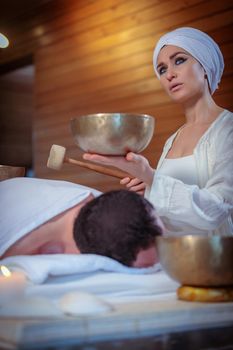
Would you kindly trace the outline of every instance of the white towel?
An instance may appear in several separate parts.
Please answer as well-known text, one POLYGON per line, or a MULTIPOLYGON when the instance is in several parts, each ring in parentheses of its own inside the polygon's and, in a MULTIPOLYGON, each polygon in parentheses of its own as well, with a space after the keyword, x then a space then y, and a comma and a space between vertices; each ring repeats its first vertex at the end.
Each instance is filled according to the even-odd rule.
POLYGON ((27 284, 26 295, 36 295, 52 297, 58 297, 70 291, 77 290, 89 292, 104 296, 117 296, 121 297, 130 296, 151 295, 175 291, 178 284, 170 279, 161 269, 160 263, 147 268, 138 268, 128 267, 110 258, 102 256, 91 254, 71 255, 73 254, 58 254, 54 255, 16 256, 3 259, 0 264, 7 266, 12 271, 16 270, 24 272, 31 283, 27 284))
POLYGON ((13 178, 0 182, 0 256, 18 240, 39 226, 43 224, 59 214, 75 206, 85 199, 91 193, 96 197, 102 193, 91 188, 66 181, 53 180, 33 178, 13 178))
POLYGON ((75 291, 78 292, 87 292, 98 296, 110 302, 114 300, 115 303, 119 303, 138 300, 148 300, 148 298, 160 297, 175 292, 178 286, 178 284, 170 279, 163 271, 159 271, 156 273, 145 275, 131 275, 117 272, 111 273, 107 272, 103 273, 97 273, 83 276, 79 275, 73 275, 68 278, 63 276, 56 278, 52 277, 45 283, 41 285, 29 285, 26 291, 26 295, 31 296, 41 296, 56 299, 67 293, 75 291))
POLYGON ((29 280, 36 284, 44 283, 50 276, 66 276, 75 274, 82 275, 104 271, 105 272, 113 272, 131 274, 144 274, 153 273, 161 269, 159 264, 155 264, 153 267, 145 268, 136 268, 128 267, 110 258, 103 256, 92 254, 56 254, 52 255, 45 255, 23 256, 15 256, 6 258, 0 261, 0 264, 7 266, 11 270, 19 270, 24 272, 29 280))

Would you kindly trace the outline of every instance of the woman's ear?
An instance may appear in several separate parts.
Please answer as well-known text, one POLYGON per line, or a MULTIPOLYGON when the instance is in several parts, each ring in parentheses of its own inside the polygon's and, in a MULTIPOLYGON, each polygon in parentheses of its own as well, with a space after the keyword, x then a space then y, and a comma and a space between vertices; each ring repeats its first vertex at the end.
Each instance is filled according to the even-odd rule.
POLYGON ((207 73, 206 73, 204 69, 204 79, 207 81, 209 93, 211 94, 211 90, 209 82, 207 73))

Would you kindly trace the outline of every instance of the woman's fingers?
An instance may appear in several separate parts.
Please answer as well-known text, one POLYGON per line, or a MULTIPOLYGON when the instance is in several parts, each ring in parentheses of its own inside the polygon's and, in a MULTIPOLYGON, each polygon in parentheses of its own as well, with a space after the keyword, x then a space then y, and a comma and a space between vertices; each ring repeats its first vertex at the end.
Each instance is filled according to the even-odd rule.
POLYGON ((83 159, 90 161, 99 163, 107 165, 112 165, 114 161, 113 162, 114 157, 109 156, 105 156, 97 154, 84 153, 83 155, 83 159))
POLYGON ((83 159, 91 161, 109 165, 115 165, 117 168, 118 166, 120 167, 130 163, 128 162, 136 163, 143 162, 143 159, 145 162, 145 158, 143 156, 136 154, 132 152, 128 152, 125 157, 123 156, 105 156, 97 154, 85 153, 83 155, 83 159))
POLYGON ((145 187, 141 184, 139 185, 130 187, 129 190, 130 191, 136 192, 143 191, 144 192, 145 191, 145 187))
POLYGON ((120 180, 120 184, 125 185, 128 187, 134 186, 140 183, 142 183, 142 181, 141 180, 137 178, 132 178, 134 179, 127 177, 124 178, 120 180))
POLYGON ((138 193, 142 195, 144 194, 146 186, 146 184, 139 179, 138 178, 130 179, 128 176, 120 181, 121 184, 126 186, 126 188, 130 190, 138 193))
POLYGON ((131 187, 127 189, 129 189, 129 191, 131 191, 135 192, 141 195, 144 195, 146 186, 145 185, 143 182, 139 184, 131 187))
POLYGON ((136 164, 127 160, 126 157, 122 156, 105 156, 97 154, 94 154, 87 153, 83 154, 83 159, 94 162, 99 163, 104 165, 108 165, 116 167, 133 175, 134 176, 136 176, 136 174, 137 170, 136 164))
POLYGON ((97 154, 84 153, 83 155, 83 159, 107 165, 113 165, 113 166, 121 168, 121 167, 126 165, 128 162, 125 157, 121 156, 105 156, 97 154))
POLYGON ((136 178, 132 178, 134 179, 130 179, 132 180, 126 185, 128 188, 139 185, 143 183, 140 179, 136 178))
POLYGON ((122 179, 121 178, 120 183, 122 185, 127 185, 130 181, 131 179, 128 177, 126 177, 122 179))
POLYGON ((128 161, 138 163, 143 161, 143 159, 146 159, 144 157, 138 154, 132 153, 134 152, 129 152, 128 154, 127 152, 126 158, 128 161))
POLYGON ((125 187, 129 188, 129 190, 136 191, 143 190, 147 187, 146 186, 144 182, 139 183, 134 185, 129 186, 129 184, 125 187))

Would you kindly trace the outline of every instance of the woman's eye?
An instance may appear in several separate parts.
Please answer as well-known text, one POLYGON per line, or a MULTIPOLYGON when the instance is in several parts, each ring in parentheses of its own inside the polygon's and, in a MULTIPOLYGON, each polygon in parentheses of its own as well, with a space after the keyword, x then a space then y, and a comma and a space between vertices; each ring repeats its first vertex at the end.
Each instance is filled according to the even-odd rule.
POLYGON ((159 73, 159 75, 161 75, 165 73, 166 69, 165 67, 160 67, 158 71, 159 73))
POLYGON ((186 61, 186 58, 181 57, 177 57, 179 58, 176 58, 175 63, 177 65, 181 64, 186 61))

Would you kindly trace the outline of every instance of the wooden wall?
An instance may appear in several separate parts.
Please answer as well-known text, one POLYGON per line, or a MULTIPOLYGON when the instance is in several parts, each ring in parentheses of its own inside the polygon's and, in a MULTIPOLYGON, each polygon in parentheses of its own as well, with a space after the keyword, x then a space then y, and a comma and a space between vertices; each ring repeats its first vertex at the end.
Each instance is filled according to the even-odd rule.
POLYGON ((15 38, 15 45, 0 53, 0 71, 11 62, 33 54, 35 69, 35 106, 33 124, 33 140, 35 175, 39 177, 69 180, 104 190, 119 188, 118 180, 65 164, 62 171, 56 172, 45 168, 50 147, 54 142, 67 147, 67 155, 80 159, 82 153, 74 144, 69 128, 69 121, 72 117, 99 112, 133 112, 153 115, 157 121, 153 141, 143 153, 155 167, 165 139, 184 121, 181 110, 171 102, 162 90, 153 70, 152 57, 155 44, 159 37, 167 31, 180 26, 192 26, 207 32, 219 43, 225 58, 226 67, 221 87, 215 95, 216 102, 233 111, 233 41, 232 37, 233 21, 233 2, 226 0, 212 0, 208 1, 192 0, 63 0, 46 2, 30 15, 25 14, 16 20, 11 28, 11 36, 15 38))
POLYGON ((0 141, 0 164, 16 166, 23 166, 27 169, 32 168, 32 117, 34 112, 33 93, 33 65, 26 68, 21 68, 0 77, 0 128, 1 132, 0 141))

